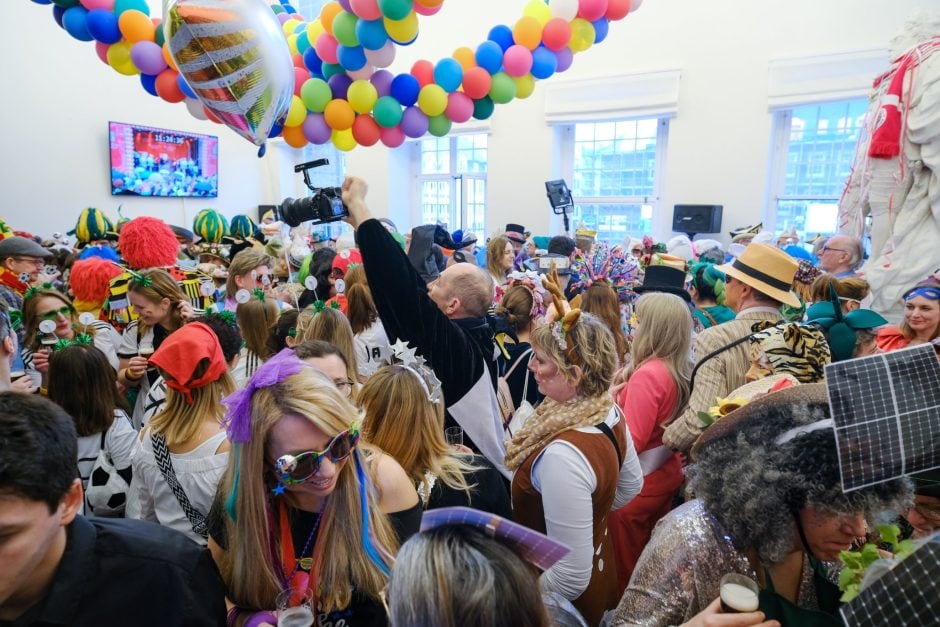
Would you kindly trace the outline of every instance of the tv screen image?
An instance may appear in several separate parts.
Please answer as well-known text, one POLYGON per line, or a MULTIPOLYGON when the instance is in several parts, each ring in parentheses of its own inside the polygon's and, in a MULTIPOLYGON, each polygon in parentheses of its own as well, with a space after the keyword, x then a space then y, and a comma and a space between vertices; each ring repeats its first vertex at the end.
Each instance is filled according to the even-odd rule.
POLYGON ((116 122, 110 122, 109 127, 112 195, 126 195, 160 197, 218 197, 218 137, 116 122))

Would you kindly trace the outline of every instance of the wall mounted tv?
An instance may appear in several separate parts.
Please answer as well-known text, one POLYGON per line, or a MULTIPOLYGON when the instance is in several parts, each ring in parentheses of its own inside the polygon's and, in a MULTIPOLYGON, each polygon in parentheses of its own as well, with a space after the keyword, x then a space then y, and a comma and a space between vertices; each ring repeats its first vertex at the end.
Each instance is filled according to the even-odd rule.
POLYGON ((111 194, 117 196, 176 197, 218 197, 218 137, 109 121, 110 158, 111 166, 111 194))

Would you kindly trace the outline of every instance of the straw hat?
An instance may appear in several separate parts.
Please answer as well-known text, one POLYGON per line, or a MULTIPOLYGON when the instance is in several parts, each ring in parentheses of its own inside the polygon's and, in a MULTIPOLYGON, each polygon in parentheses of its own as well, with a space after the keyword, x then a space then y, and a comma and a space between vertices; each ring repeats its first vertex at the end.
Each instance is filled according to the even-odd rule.
POLYGON ((792 307, 801 307, 799 297, 792 291, 792 283, 799 266, 795 260, 780 249, 766 244, 752 243, 745 248, 741 255, 729 263, 719 266, 718 270, 776 300, 792 307))

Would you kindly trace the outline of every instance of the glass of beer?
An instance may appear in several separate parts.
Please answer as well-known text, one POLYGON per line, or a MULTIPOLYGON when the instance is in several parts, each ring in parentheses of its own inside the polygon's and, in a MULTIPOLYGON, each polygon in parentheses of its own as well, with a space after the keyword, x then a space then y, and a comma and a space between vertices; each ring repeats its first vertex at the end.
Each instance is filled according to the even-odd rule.
POLYGON ((724 575, 720 581, 720 605, 723 613, 741 613, 758 611, 759 601, 759 587, 757 583, 747 576, 733 573, 724 575))

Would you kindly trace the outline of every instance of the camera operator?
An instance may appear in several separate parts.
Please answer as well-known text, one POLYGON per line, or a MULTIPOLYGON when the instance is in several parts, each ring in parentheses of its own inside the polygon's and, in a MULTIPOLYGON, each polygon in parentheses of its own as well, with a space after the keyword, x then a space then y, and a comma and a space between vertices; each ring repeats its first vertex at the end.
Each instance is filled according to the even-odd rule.
POLYGON ((446 415, 446 426, 460 426, 464 432, 464 443, 482 454, 508 477, 504 463, 503 430, 495 394, 496 377, 493 333, 486 321, 486 313, 493 300, 494 286, 486 272, 474 264, 462 263, 447 268, 429 286, 421 278, 397 243, 379 220, 373 218, 365 202, 367 183, 360 178, 347 177, 342 186, 342 198, 349 212, 347 222, 356 229, 359 246, 372 295, 388 337, 408 342, 427 360, 442 383, 446 415))

